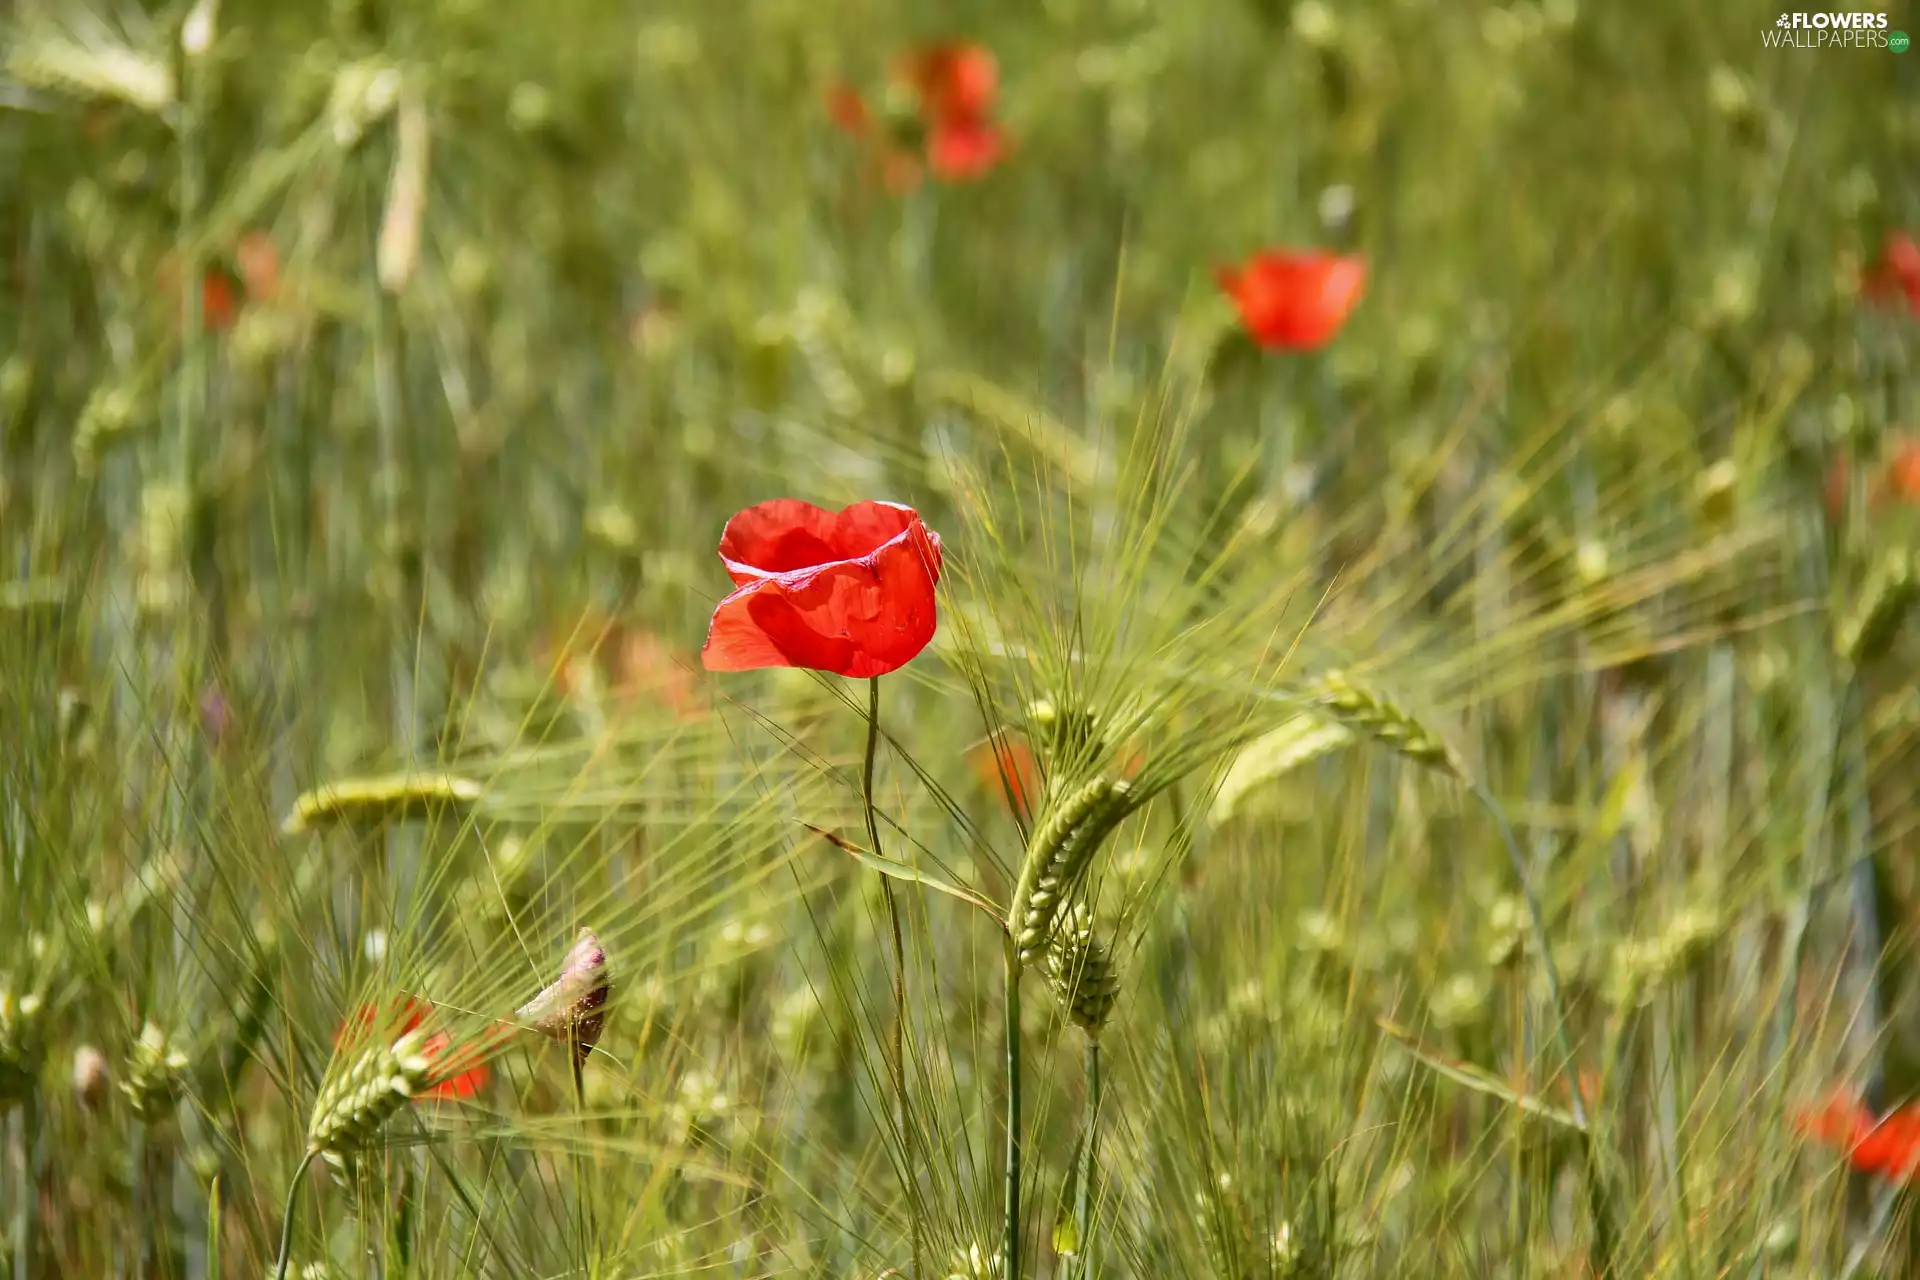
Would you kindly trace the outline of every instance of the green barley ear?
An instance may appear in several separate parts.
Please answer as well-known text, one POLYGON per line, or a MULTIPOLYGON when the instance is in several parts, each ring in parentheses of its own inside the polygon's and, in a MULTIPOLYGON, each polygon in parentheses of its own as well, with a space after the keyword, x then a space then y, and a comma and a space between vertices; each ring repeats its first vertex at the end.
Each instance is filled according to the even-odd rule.
POLYGON ((1046 945, 1065 900, 1084 875, 1099 847, 1133 806, 1132 788, 1126 781, 1095 778, 1064 797, 1032 835, 1009 911, 1008 922, 1022 964, 1033 961, 1046 945))
POLYGON ((1466 771, 1461 761, 1442 737, 1404 705, 1341 670, 1323 672, 1306 685, 1303 695, 1336 721, 1360 735, 1371 738, 1416 763, 1465 781, 1466 771))
POLYGON ((1229 766, 1216 793, 1210 819, 1217 825, 1230 821, 1250 794, 1301 766, 1353 743, 1355 735, 1350 729, 1317 713, 1300 713, 1242 747, 1229 766))
POLYGON ((402 1036, 391 1045, 368 1047, 347 1070, 322 1087, 315 1100, 308 1133, 308 1152, 318 1154, 336 1169, 346 1170, 353 1155, 368 1145, 385 1123, 427 1083, 431 1063, 423 1052, 424 1034, 416 1030, 402 1036))
POLYGON ((136 1119, 145 1126, 159 1123, 172 1115, 183 1087, 183 1075, 188 1063, 188 1057, 160 1026, 147 1022, 130 1056, 126 1078, 120 1086, 136 1119))
POLYGON ((1916 573, 1915 556, 1903 546, 1884 551, 1871 565, 1862 584, 1855 608, 1845 616, 1836 634, 1836 650, 1856 668, 1866 667, 1885 655, 1915 602, 1920 602, 1920 573, 1916 573))
POLYGON ((1026 717, 1055 760, 1069 760, 1082 755, 1097 755, 1101 747, 1098 717, 1086 708, 1050 698, 1043 698, 1030 703, 1026 710, 1026 717))
POLYGON ((32 1091, 44 1055, 43 998, 36 994, 17 996, 5 986, 0 986, 0 1103, 24 1098, 32 1091))
POLYGON ((432 816, 444 810, 462 816, 482 798, 485 790, 479 782, 449 774, 402 774, 341 780, 312 789, 298 797, 282 826, 282 833, 291 836, 343 826, 370 828, 432 816))
POLYGON ((23 83, 80 98, 105 98, 117 100, 154 114, 163 112, 177 101, 174 76, 165 59, 133 47, 101 28, 94 31, 91 41, 50 21, 33 21, 18 33, 5 59, 6 72, 23 83))
POLYGON ((1071 1020, 1090 1037, 1097 1037, 1110 1018, 1118 992, 1118 971, 1106 943, 1095 934, 1093 913, 1085 903, 1076 903, 1057 922, 1047 947, 1047 975, 1049 984, 1071 1020))

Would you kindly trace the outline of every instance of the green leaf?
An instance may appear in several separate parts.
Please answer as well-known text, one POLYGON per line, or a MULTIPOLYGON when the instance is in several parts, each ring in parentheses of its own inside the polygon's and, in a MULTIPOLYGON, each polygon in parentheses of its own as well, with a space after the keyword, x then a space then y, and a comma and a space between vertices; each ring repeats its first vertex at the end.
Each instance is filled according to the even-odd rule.
POLYGON ((1417 1044, 1407 1030, 1384 1018, 1376 1018, 1377 1024, 1419 1062, 1436 1073, 1473 1091, 1494 1097, 1523 1112, 1584 1134, 1586 1127, 1576 1121, 1570 1113, 1547 1102, 1535 1095, 1518 1090, 1480 1067, 1437 1055, 1417 1044))
POLYGON ((985 912, 1004 927, 1004 912, 990 901, 972 890, 953 885, 921 871, 914 867, 871 852, 828 830, 803 821, 802 825, 848 854, 864 866, 896 880, 915 884, 954 897, 985 912))

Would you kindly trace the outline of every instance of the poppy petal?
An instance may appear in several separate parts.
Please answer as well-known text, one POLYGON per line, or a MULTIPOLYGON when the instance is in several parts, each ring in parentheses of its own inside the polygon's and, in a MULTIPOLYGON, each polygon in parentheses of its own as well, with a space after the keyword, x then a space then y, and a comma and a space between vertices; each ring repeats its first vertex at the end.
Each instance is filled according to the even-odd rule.
POLYGON ((920 521, 910 507, 883 501, 859 502, 835 513, 798 499, 775 499, 743 510, 730 519, 720 539, 719 552, 738 586, 775 574, 793 572, 870 554, 920 521))

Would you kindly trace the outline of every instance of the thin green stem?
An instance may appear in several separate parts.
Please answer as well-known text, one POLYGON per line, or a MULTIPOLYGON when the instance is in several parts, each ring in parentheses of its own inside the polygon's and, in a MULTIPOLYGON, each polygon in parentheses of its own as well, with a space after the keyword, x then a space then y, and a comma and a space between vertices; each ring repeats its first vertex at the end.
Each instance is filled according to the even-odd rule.
POLYGON ((283 1212, 283 1224, 277 1254, 277 1260, 273 1274, 274 1280, 286 1280, 290 1257, 291 1243, 298 1195, 317 1152, 309 1150, 298 1165, 289 1185, 283 1212))
POLYGON ((31 1089, 16 1104, 14 1120, 18 1142, 17 1161, 17 1197, 11 1231, 13 1239, 13 1267, 16 1275, 26 1277, 32 1275, 35 1258, 35 1233, 38 1211, 38 1192, 35 1151, 38 1141, 38 1102, 36 1092, 31 1089))
POLYGON ((1101 1059, 1099 1038, 1089 1035, 1084 1037, 1083 1062, 1084 1087, 1086 1091, 1082 1166, 1077 1181, 1074 1209, 1079 1251, 1073 1272, 1080 1280, 1089 1280, 1095 1270, 1093 1253, 1095 1190, 1098 1167, 1098 1125, 1101 1096, 1101 1059))
POLYGON ((1611 1177, 1597 1129, 1587 1114, 1579 1086, 1577 1060, 1572 1043, 1559 974, 1551 952, 1543 908, 1528 871, 1523 853, 1500 806, 1482 783, 1472 782, 1471 789, 1497 826, 1528 911, 1533 944, 1538 953, 1547 984, 1555 1042, 1570 1080, 1570 1113, 1585 1137, 1589 1208, 1595 1235, 1594 1248, 1597 1274, 1604 1279, 1613 1274, 1612 1263, 1614 1252, 1613 1219, 1610 1205, 1611 1177))
MULTIPOLYGON (((894 966, 893 998, 894 1014, 890 1048, 890 1072, 895 1095, 896 1122, 902 1145, 905 1187, 908 1201, 914 1275, 921 1275, 923 1268, 923 1231, 919 1204, 916 1155, 909 1104, 905 1051, 905 1030, 908 1014, 906 984, 906 961, 901 920, 897 899, 890 878, 881 876, 881 889, 890 927, 894 966)), ((874 782, 879 732, 880 681, 878 676, 870 678, 866 741, 862 774, 862 797, 869 847, 876 856, 883 856, 874 797, 874 782)))
POLYGON ((1004 993, 1006 1094, 1005 1135, 1004 1211, 1005 1221, 1002 1248, 1002 1280, 1020 1280, 1021 1194, 1022 1151, 1021 1132, 1021 1071, 1020 986, 1021 968, 1016 941, 1010 933, 1004 942, 1005 986, 1004 993))

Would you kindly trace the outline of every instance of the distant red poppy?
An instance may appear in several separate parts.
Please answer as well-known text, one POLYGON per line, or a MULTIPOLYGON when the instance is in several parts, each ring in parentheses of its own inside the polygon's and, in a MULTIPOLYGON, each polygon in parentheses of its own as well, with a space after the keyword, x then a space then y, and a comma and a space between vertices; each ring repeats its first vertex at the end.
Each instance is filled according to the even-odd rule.
MULTIPOLYGON (((484 1048, 471 1045, 453 1049, 450 1035, 443 1031, 432 1034, 424 1042, 420 1051, 435 1067, 436 1077, 430 1085, 413 1095, 414 1100, 471 1099, 489 1082, 492 1068, 483 1060, 484 1048)), ((394 1024, 393 1033, 396 1038, 420 1028, 429 1011, 429 1006, 404 995, 383 1009, 374 1005, 361 1006, 335 1034, 335 1047, 370 1031, 383 1017, 394 1024)))
POLYGON ((940 179, 951 182, 973 181, 985 176, 1002 160, 1006 149, 1005 138, 999 128, 990 121, 971 119, 951 119, 936 123, 929 136, 927 146, 928 167, 940 179))
POLYGON ((837 81, 829 87, 825 96, 826 108, 829 117, 835 125, 850 136, 865 137, 872 128, 872 117, 863 97, 854 87, 843 81, 837 81))
POLYGON ((1223 268, 1215 274, 1220 286, 1237 305, 1247 331, 1263 347, 1294 351, 1314 350, 1331 340, 1342 328, 1364 292, 1367 272, 1363 259, 1323 252, 1263 251, 1239 268, 1223 268))
POLYGON ((1920 1106, 1904 1106, 1879 1118, 1860 1101, 1845 1094, 1837 1094, 1821 1107, 1797 1112, 1793 1120, 1797 1129, 1823 1144, 1841 1149, 1852 1168, 1896 1182, 1906 1182, 1920 1166, 1920 1106))
POLYGON ((865 98, 853 86, 837 81, 826 93, 827 115, 844 134, 872 141, 879 179, 888 192, 903 194, 918 185, 924 168, 946 183, 979 180, 1006 158, 1009 148, 1005 133, 990 117, 998 95, 998 66, 990 50, 970 42, 945 42, 911 49, 898 60, 893 71, 897 83, 908 89, 912 107, 887 119, 886 128, 875 129, 875 118, 865 98))
POLYGON ((956 41, 923 46, 908 53, 903 61, 904 77, 920 96, 923 115, 931 122, 963 121, 980 122, 994 109, 998 88, 998 67, 992 52, 974 42, 956 41))
POLYGON ((1920 437, 1902 437, 1892 448, 1885 473, 1885 483, 1889 496, 1904 503, 1920 504, 1920 437))
POLYGON ((1000 795, 1011 810, 1024 820, 1031 820, 1034 802, 1040 793, 1041 779, 1037 762, 1031 750, 1024 742, 1002 738, 989 738, 968 751, 968 761, 980 783, 990 792, 1000 795))
POLYGON ((1895 231, 1887 236, 1879 258, 1862 274, 1861 293, 1870 300, 1888 302, 1904 298, 1910 308, 1920 313, 1920 243, 1907 233, 1895 231))
POLYGON ((727 523, 718 550, 737 589, 717 606, 701 657, 707 670, 736 671, 772 667, 802 667, 863 679, 888 673, 906 664, 926 646, 936 630, 935 587, 942 567, 942 543, 912 508, 890 502, 862 501, 835 514, 797 499, 777 499, 741 511, 727 523))

